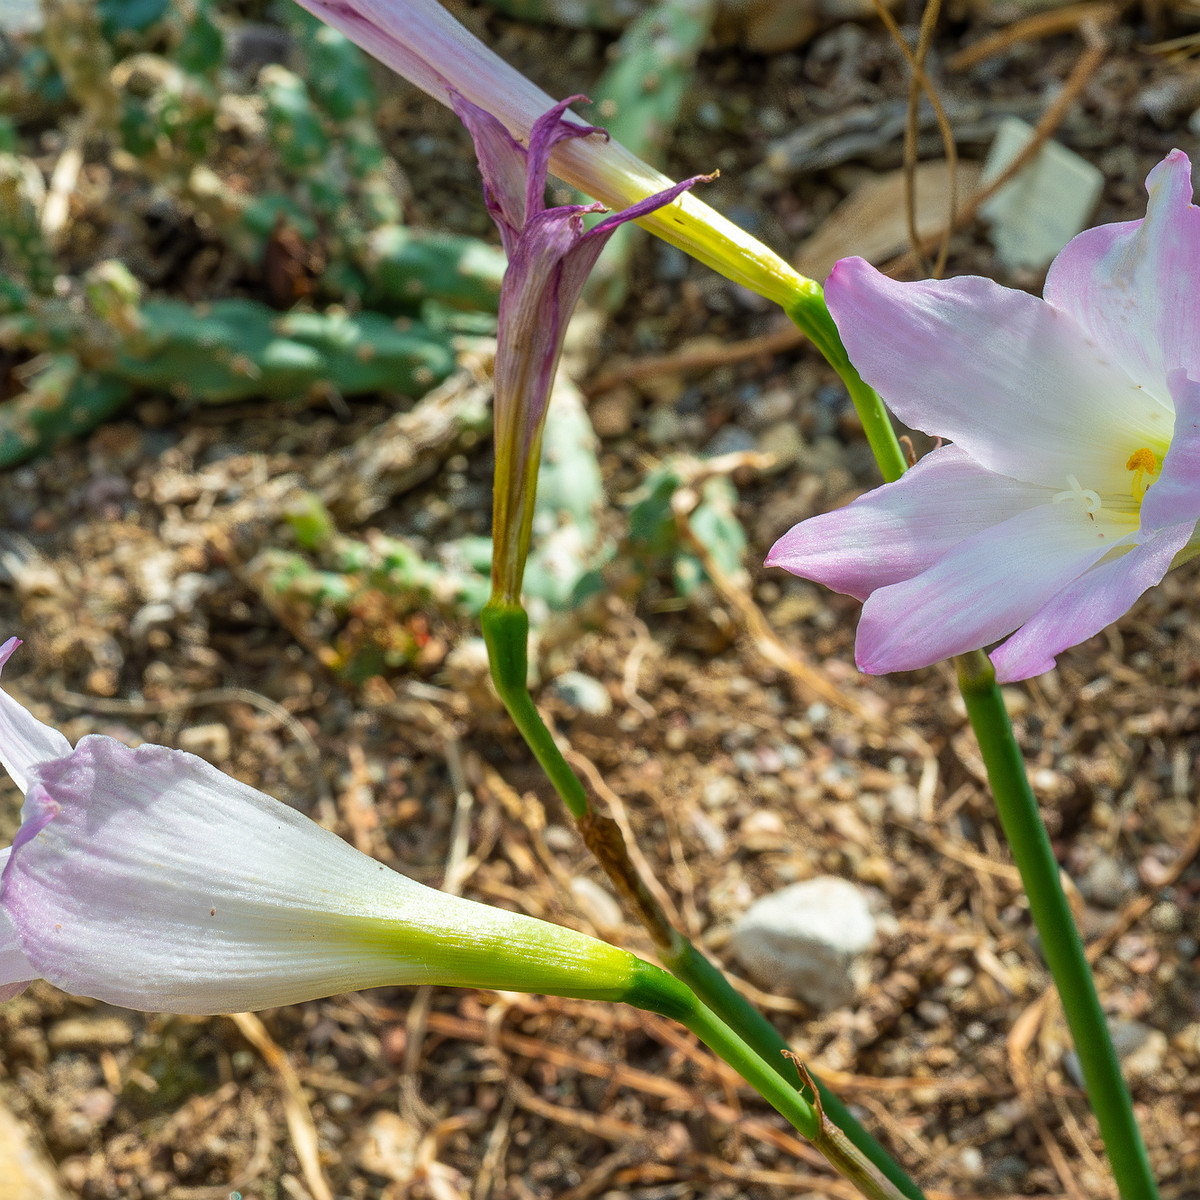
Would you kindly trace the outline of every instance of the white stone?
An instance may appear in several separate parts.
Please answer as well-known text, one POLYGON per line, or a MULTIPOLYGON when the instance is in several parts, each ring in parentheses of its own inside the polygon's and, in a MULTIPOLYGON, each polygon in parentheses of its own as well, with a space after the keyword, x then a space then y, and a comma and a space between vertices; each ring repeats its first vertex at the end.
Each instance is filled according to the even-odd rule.
POLYGON ((864 987, 868 976, 868 954, 876 940, 876 925, 863 894, 853 883, 837 877, 819 877, 787 887, 755 902, 732 929, 730 948, 756 983, 773 991, 790 993, 820 1011, 850 1004, 864 987))
POLYGON ((577 671, 568 671, 555 678, 552 687, 570 708, 594 717, 605 717, 613 711, 611 698, 604 684, 592 677, 577 671))
MULTIPOLYGON (((983 205, 980 212, 991 224, 991 238, 1001 262, 1009 268, 1043 269, 1085 227, 1103 188, 1103 175, 1096 167, 1057 142, 1047 141, 1024 168, 983 205)), ((1033 128, 1013 116, 1002 119, 985 164, 981 185, 986 186, 1013 162, 1033 137, 1033 128)))

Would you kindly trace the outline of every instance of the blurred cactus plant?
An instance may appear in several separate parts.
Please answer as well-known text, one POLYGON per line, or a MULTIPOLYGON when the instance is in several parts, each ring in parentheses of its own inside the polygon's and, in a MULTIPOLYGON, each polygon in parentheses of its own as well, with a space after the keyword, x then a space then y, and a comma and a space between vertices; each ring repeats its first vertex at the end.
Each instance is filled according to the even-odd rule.
MULTIPOLYGON (((250 571, 271 606, 285 609, 293 621, 311 629, 328 665, 355 682, 418 661, 427 642, 427 614, 435 613, 448 620, 477 617, 491 592, 491 539, 486 537, 462 537, 442 543, 434 559, 411 543, 372 531, 362 540, 339 533, 334 517, 314 493, 296 496, 285 516, 297 546, 295 550, 268 549, 251 564, 250 571)), ((603 484, 597 457, 597 441, 578 390, 560 381, 548 411, 531 549, 526 571, 526 597, 535 621, 543 621, 552 613, 573 609, 599 586, 599 571, 613 550, 601 535, 597 519, 603 500, 603 484)))
MULTIPOLYGON (((0 337, 10 398, 0 405, 0 466, 13 464, 96 427, 139 393, 159 392, 188 403, 217 404, 257 397, 301 400, 321 391, 347 397, 382 390, 417 396, 447 377, 454 365, 453 328, 485 333, 493 328, 505 258, 498 248, 475 239, 411 229, 403 224, 396 175, 373 124, 377 101, 368 62, 349 40, 293 7, 277 43, 288 58, 239 75, 230 58, 237 37, 210 0, 42 0, 42 28, 17 40, 18 59, 0 78, 0 97, 38 100, 13 111, 53 112, 64 133, 59 166, 76 156, 75 175, 46 180, 41 151, 24 143, 20 124, 0 124, 0 337), (224 296, 203 305, 152 297, 146 286, 162 277, 149 265, 137 222, 165 212, 172 227, 192 221, 230 265, 223 278, 261 280, 260 297, 224 296), (113 227, 131 242, 128 253, 86 261, 66 229, 47 217, 51 200, 69 223, 78 208, 72 183, 93 161, 121 192, 121 211, 88 213, 100 232, 113 227), (246 74, 247 93, 229 91, 246 74)), ((114 245, 89 233, 81 244, 114 245)))

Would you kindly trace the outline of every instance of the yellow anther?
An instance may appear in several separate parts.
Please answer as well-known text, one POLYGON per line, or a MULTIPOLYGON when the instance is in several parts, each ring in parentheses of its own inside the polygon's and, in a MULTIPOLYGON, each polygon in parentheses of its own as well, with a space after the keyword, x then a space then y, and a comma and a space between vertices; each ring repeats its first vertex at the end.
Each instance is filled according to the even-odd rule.
POLYGON ((1145 446, 1134 451, 1129 457, 1126 464, 1126 469, 1134 473, 1131 488, 1134 498, 1140 500, 1144 495, 1150 485, 1145 476, 1157 474, 1159 467, 1158 459, 1152 451, 1145 446))

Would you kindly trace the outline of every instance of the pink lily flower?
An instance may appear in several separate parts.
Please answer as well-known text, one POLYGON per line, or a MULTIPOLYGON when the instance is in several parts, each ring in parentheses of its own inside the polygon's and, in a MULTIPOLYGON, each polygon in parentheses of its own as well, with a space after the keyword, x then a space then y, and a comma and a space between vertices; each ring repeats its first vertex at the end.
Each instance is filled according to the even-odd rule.
POLYGON ((825 288, 828 304, 854 365, 905 423, 953 442, 932 451, 905 475, 838 510, 800 523, 776 542, 766 562, 865 601, 855 646, 858 665, 869 674, 911 669, 1007 639, 990 653, 1000 681, 1021 680, 1049 670, 1060 652, 1089 638, 1121 615, 1174 564, 1198 552, 1200 509, 1200 210, 1192 202, 1191 163, 1176 149, 1150 172, 1145 219, 1093 228, 1077 236, 1053 261, 1041 300, 976 277, 907 283, 889 280, 859 258, 840 261, 825 288))
MULTIPOLYGON (((634 998, 644 963, 633 955, 566 928, 436 891, 385 867, 289 807, 187 753, 149 744, 133 750, 108 737, 88 735, 73 749, 59 731, 42 724, 5 692, 0 691, 0 760, 25 794, 23 821, 11 848, 0 849, 0 1001, 41 977, 68 992, 136 1009, 201 1014, 259 1009, 379 985, 430 983, 527 991, 610 1000, 634 998)), ((0 647, 1 667, 19 644, 15 637, 0 647)))
POLYGON ((605 211, 602 204, 544 207, 549 157, 556 145, 568 140, 592 137, 608 138, 604 130, 564 120, 564 113, 577 96, 555 104, 534 123, 526 151, 494 116, 454 92, 452 105, 474 139, 488 208, 498 228, 509 261, 499 300, 498 345, 494 371, 494 418, 496 447, 493 574, 494 598, 513 604, 519 601, 522 576, 529 545, 541 442, 548 400, 569 319, 604 245, 621 224, 661 209, 694 185, 696 178, 674 185, 585 229, 582 214, 605 211))
MULTIPOLYGON (((455 93, 494 116, 518 142, 528 145, 534 125, 556 102, 466 30, 435 0, 296 0, 302 7, 358 44, 364 50, 448 107, 455 93)), ((639 214, 636 218, 643 227, 738 283, 784 306, 818 289, 780 257, 691 194, 677 194, 669 206, 639 214)), ((551 168, 559 178, 616 211, 671 188, 673 182, 614 140, 574 139, 557 142, 552 149, 551 168)), ((563 120, 583 126, 578 116, 562 111, 563 120)))

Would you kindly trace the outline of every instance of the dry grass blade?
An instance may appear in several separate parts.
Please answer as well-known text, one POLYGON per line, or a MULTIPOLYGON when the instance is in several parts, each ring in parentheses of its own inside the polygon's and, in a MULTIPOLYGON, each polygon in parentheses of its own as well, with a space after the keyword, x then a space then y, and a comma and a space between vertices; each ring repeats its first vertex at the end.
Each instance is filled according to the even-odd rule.
POLYGON ((317 1133, 310 1109, 296 1072, 282 1050, 274 1041, 259 1018, 251 1013, 237 1013, 230 1016, 241 1033, 257 1049, 280 1083, 286 1119, 293 1146, 307 1185, 315 1200, 333 1200, 333 1194, 326 1180, 320 1163, 317 1133))
MULTIPOLYGON (((1030 141, 1001 174, 966 200, 947 228, 924 239, 920 248, 926 251, 950 233, 967 226, 976 216, 982 205, 1008 183, 1031 162, 1061 123, 1107 54, 1107 47, 1096 28, 1089 24, 1084 27, 1091 42, 1070 73, 1061 90, 1036 124, 1030 141)), ((917 263, 914 254, 910 252, 886 265, 890 273, 912 270, 917 263)))
POLYGON ((1103 0, 1088 0, 1083 3, 1072 4, 1052 11, 1037 13, 1015 21, 993 34, 967 47, 948 59, 946 65, 948 70, 957 72, 966 70, 1022 42, 1056 35, 1078 29, 1085 21, 1106 24, 1116 19, 1121 7, 1103 0))
POLYGON ((908 119, 905 132, 904 163, 908 184, 906 191, 906 210, 914 254, 923 268, 925 249, 935 239, 920 240, 916 225, 916 197, 913 179, 916 163, 917 110, 920 91, 924 91, 934 111, 942 140, 949 178, 947 222, 937 241, 941 244, 932 270, 935 277, 941 276, 949 250, 949 240, 956 224, 957 199, 955 179, 957 162, 957 150, 948 118, 940 98, 925 68, 924 63, 940 8, 940 0, 928 0, 923 16, 916 51, 909 48, 890 11, 882 0, 873 0, 876 11, 893 41, 904 56, 912 72, 909 96, 908 119))

